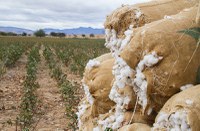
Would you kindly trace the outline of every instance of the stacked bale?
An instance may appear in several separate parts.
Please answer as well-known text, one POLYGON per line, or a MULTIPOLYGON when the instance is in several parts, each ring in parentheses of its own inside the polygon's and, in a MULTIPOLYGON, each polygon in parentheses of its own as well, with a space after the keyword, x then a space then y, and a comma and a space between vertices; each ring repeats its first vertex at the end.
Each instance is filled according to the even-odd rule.
POLYGON ((195 131, 199 131, 200 129, 200 114, 199 116, 200 108, 200 85, 198 85, 193 87, 192 87, 181 92, 175 95, 169 99, 163 107, 160 112, 156 118, 156 121, 154 125, 153 130, 157 131, 164 130, 174 130, 189 131, 187 130, 195 131))
POLYGON ((173 95, 180 91, 180 87, 187 84, 195 84, 197 71, 200 64, 199 53, 200 55, 200 50, 199 48, 196 50, 197 44, 196 40, 190 36, 185 34, 179 33, 179 31, 193 27, 199 27, 194 22, 197 12, 197 7, 193 7, 176 15, 170 17, 159 21, 153 22, 143 27, 136 29, 136 33, 133 37, 129 45, 125 47, 121 54, 121 56, 131 68, 136 70, 136 75, 133 83, 134 87, 134 90, 138 92, 139 100, 140 105, 144 107, 142 108, 147 112, 148 108, 152 108, 158 112, 165 102, 173 95), (188 66, 187 66, 195 50, 196 52, 188 66), (157 64, 151 68, 152 63, 157 64), (143 59, 141 62, 141 57, 143 59))
POLYGON ((116 31, 118 39, 124 37, 124 32, 128 29, 130 25, 134 25, 134 28, 137 28, 142 26, 148 23, 150 23, 157 20, 162 19, 166 16, 176 14, 186 8, 189 8, 195 5, 198 1, 199 0, 189 0, 191 1, 185 0, 156 0, 148 2, 139 4, 129 5, 124 5, 121 7, 115 10, 109 15, 107 16, 106 21, 104 24, 105 29, 110 29, 110 30, 114 29, 116 31))
POLYGON ((80 130, 86 129, 88 128, 86 123, 90 124, 92 119, 98 116, 98 114, 103 114, 109 111, 114 104, 108 97, 108 95, 110 91, 111 86, 111 82, 113 78, 112 72, 112 68, 114 61, 110 53, 108 53, 89 61, 86 67, 83 80, 82 79, 82 84, 85 92, 85 96, 79 104, 79 112, 77 112, 78 120, 78 125, 80 130))
MULTIPOLYGON (((125 6, 117 10, 107 17, 107 20, 105 24, 106 32, 106 46, 111 49, 112 56, 107 54, 93 60, 89 61, 86 67, 83 80, 83 83, 86 94, 86 96, 80 104, 80 110, 78 114, 79 118, 79 130, 105 130, 107 127, 115 130, 130 123, 137 123, 152 124, 157 113, 166 101, 174 94, 180 91, 180 86, 190 83, 190 84, 194 84, 195 80, 195 75, 200 64, 200 61, 197 56, 200 52, 199 48, 185 72, 183 71, 195 48, 195 40, 188 36, 182 36, 184 35, 176 32, 191 27, 191 22, 193 27, 198 26, 193 23, 197 10, 196 7, 189 9, 185 9, 182 13, 176 14, 185 8, 193 6, 198 1, 174 0, 163 0, 161 1, 153 1, 148 3, 131 6, 125 6), (184 55, 187 59, 179 57, 184 55), (188 79, 184 76, 192 76, 188 79), (178 14, 173 16, 169 16, 167 15, 178 14)), ((135 125, 127 127, 131 129, 140 129, 135 125)))
POLYGON ((128 125, 123 127, 118 130, 120 131, 151 131, 151 127, 149 125, 138 123, 133 123, 135 124, 128 125))

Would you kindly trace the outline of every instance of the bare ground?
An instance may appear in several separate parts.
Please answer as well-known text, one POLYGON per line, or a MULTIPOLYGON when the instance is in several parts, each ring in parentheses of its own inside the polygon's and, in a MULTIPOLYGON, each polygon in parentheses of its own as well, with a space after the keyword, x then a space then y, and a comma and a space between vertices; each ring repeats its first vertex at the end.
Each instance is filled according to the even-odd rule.
MULTIPOLYGON (((41 115, 36 115, 34 118, 35 122, 33 125, 33 130, 38 131, 63 131, 67 130, 67 118, 65 114, 65 107, 56 81, 49 75, 50 71, 47 64, 46 65, 42 50, 40 50, 41 60, 38 66, 37 78, 37 82, 38 82, 40 87, 37 90, 37 95, 40 102, 39 112, 41 112, 41 115)), ((20 99, 22 95, 21 90, 23 87, 23 81, 25 80, 26 70, 27 56, 24 54, 16 63, 14 67, 9 69, 3 76, 0 80, 0 131, 16 131, 16 119, 19 114, 20 110, 20 99)), ((67 79, 74 85, 80 87, 81 83, 81 77, 72 73, 65 65, 61 64, 62 69, 67 76, 67 79)), ((79 92, 82 96, 82 89, 80 89, 79 92)))
POLYGON ((40 50, 41 60, 41 62, 38 67, 38 71, 37 78, 38 78, 37 82, 38 82, 40 86, 37 91, 38 96, 41 101, 41 110, 43 113, 37 120, 35 127, 35 130, 40 131, 51 131, 60 130, 58 131, 66 130, 67 124, 67 119, 65 113, 65 107, 61 97, 61 93, 59 91, 58 85, 54 79, 50 77, 49 72, 50 74, 50 69, 49 71, 48 66, 45 62, 45 60, 42 54, 42 50, 40 50))
POLYGON ((21 96, 21 90, 23 87, 23 82, 25 78, 26 73, 26 69, 27 57, 24 53, 21 58, 16 62, 15 66, 7 70, 6 74, 3 75, 1 79, 0 77, 0 130, 3 131, 15 131, 16 129, 16 118, 19 113, 20 100, 21 96))

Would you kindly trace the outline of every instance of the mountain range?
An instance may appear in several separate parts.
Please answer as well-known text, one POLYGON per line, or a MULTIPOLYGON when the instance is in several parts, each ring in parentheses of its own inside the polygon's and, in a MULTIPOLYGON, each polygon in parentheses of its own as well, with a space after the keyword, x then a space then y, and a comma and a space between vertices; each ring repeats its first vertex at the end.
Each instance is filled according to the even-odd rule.
MULTIPOLYGON (((104 29, 100 29, 88 27, 81 27, 77 28, 65 29, 60 30, 60 29, 45 28, 42 30, 44 30, 46 34, 50 34, 52 32, 60 33, 64 33, 69 35, 70 34, 74 34, 78 35, 83 34, 93 34, 97 35, 98 34, 102 34, 106 33, 104 31, 104 29)), ((12 32, 18 34, 22 34, 24 32, 28 34, 32 34, 36 31, 22 28, 12 27, 4 27, 0 26, 0 32, 12 32)))

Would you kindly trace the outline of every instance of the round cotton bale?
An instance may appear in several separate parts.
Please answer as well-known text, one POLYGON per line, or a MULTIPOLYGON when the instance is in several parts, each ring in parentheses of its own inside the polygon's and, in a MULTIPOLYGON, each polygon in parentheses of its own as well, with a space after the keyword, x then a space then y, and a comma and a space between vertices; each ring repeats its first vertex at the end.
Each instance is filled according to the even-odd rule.
POLYGON ((200 113, 199 115, 200 109, 200 85, 198 85, 193 87, 192 87, 181 92, 171 97, 165 104, 157 116, 154 125, 153 130, 157 131, 164 130, 179 130, 186 131, 184 130, 199 131, 200 129, 200 113))
POLYGON ((95 120, 96 126, 94 129, 105 130, 107 128, 109 128, 113 130, 117 130, 121 127, 128 125, 128 124, 139 123, 152 125, 154 122, 156 114, 157 115, 156 113, 152 113, 149 115, 144 115, 140 110, 136 109, 136 111, 127 111, 118 109, 118 107, 116 106, 112 108, 108 113, 102 114, 95 120))
POLYGON ((130 25, 134 25, 134 28, 140 27, 148 23, 164 18, 164 16, 167 16, 176 14, 183 10, 183 9, 192 7, 193 6, 199 1, 197 0, 189 0, 191 1, 185 0, 156 0, 152 1, 140 4, 128 5, 121 5, 123 6, 115 10, 109 15, 107 16, 106 21, 104 24, 105 29, 113 29, 117 32, 117 36, 120 38, 123 37, 124 33, 129 27, 130 25))
POLYGON ((94 100, 93 109, 93 114, 94 116, 98 116, 98 114, 102 114, 105 113, 110 110, 110 109, 114 104, 115 103, 111 101, 108 96, 110 92, 111 88, 111 83, 113 79, 112 70, 112 68, 114 61, 113 59, 110 59, 102 61, 98 67, 93 68, 90 70, 86 70, 84 74, 83 82, 88 86, 89 90, 90 93, 94 100))
POLYGON ((111 53, 108 53, 104 54, 94 59, 100 62, 101 63, 106 60, 111 59, 113 58, 111 53))
POLYGON ((148 82, 146 83, 147 105, 149 105, 158 112, 166 101, 173 95, 179 92, 181 86, 188 84, 195 84, 197 71, 200 65, 200 61, 199 57, 200 53, 200 48, 197 48, 197 41, 189 35, 183 33, 177 32, 179 31, 191 28, 192 27, 199 27, 194 22, 197 12, 197 7, 193 7, 174 16, 148 24, 143 27, 136 29, 137 34, 136 32, 133 36, 131 41, 124 49, 121 54, 121 56, 132 69, 137 70, 140 66, 141 59, 146 59, 147 64, 152 62, 155 64, 151 67, 147 65, 140 67, 145 69, 141 72, 144 76, 144 81, 148 82), (150 55, 154 57, 149 57, 148 54, 152 54, 150 55))
POLYGON ((151 131, 151 127, 149 125, 140 123, 132 123, 134 124, 124 126, 117 131, 151 131))

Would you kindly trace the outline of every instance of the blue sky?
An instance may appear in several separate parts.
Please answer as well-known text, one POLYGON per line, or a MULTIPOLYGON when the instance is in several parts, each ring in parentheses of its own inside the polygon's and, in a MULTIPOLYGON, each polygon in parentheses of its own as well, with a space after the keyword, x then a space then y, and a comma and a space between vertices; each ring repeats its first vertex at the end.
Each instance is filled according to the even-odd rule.
POLYGON ((49 28, 56 28, 60 29, 69 28, 84 27, 103 28, 103 23, 106 17, 110 12, 123 4, 132 4, 146 1, 150 0, 84 0, 86 1, 80 0, 0 0, 0 26, 11 26, 30 29, 49 28))

